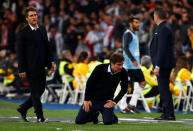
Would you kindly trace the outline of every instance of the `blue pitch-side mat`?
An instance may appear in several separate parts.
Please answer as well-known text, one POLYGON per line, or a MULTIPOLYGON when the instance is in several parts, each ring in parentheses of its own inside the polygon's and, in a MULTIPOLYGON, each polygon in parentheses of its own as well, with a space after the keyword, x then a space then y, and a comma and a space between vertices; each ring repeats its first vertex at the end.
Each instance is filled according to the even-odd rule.
MULTIPOLYGON (((65 104, 51 103, 52 104, 48 103, 44 103, 46 104, 43 104, 44 109, 53 110, 77 110, 81 107, 77 104, 65 104)), ((5 97, 1 97, 0 100, 11 102, 18 103, 22 103, 26 100, 24 99, 10 99, 5 97)))
MULTIPOLYGON (((81 107, 77 104, 66 104, 50 103, 45 103, 44 105, 43 103, 43 108, 49 110, 79 110, 80 108, 81 107)), ((11 102, 17 103, 21 103, 25 101, 25 99, 11 99, 4 97, 0 97, 0 100, 11 102)), ((182 111, 181 111, 175 111, 175 113, 186 113, 182 111)), ((121 110, 118 108, 114 110, 116 111, 114 112, 118 112, 121 110)), ((151 112, 156 112, 156 111, 155 109, 151 109, 151 112)), ((141 112, 145 112, 145 110, 138 110, 141 112)), ((187 113, 193 114, 193 112, 186 112, 187 113)))

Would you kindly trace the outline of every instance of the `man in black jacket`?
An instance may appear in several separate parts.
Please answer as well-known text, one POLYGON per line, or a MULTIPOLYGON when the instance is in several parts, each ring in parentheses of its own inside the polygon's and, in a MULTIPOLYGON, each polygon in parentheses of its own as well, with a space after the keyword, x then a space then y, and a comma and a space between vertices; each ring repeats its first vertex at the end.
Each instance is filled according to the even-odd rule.
POLYGON ((25 16, 28 23, 28 25, 21 30, 18 35, 17 42, 17 50, 19 69, 19 74, 20 78, 27 78, 28 79, 31 93, 30 97, 22 104, 17 108, 17 110, 21 115, 23 120, 27 122, 29 121, 26 118, 27 110, 33 106, 34 107, 37 118, 37 122, 45 122, 45 117, 44 119, 42 108, 42 104, 40 100, 40 98, 43 93, 45 89, 46 78, 45 67, 49 68, 51 73, 54 72, 55 68, 55 64, 53 61, 53 56, 51 52, 50 47, 47 36, 47 33, 44 27, 40 26, 38 26, 38 16, 37 11, 36 9, 32 7, 27 7, 25 16))
POLYGON ((151 44, 150 49, 151 53, 152 63, 154 67, 153 71, 156 76, 157 76, 158 82, 158 89, 160 94, 160 98, 162 102, 163 114, 158 118, 154 118, 157 120, 175 120, 173 104, 172 97, 171 93, 169 89, 169 79, 172 68, 176 67, 175 66, 175 60, 173 51, 174 41, 174 35, 170 25, 166 22, 167 14, 164 9, 160 8, 156 8, 154 12, 154 20, 157 25, 158 25, 155 31, 151 44))
POLYGON ((113 53, 110 58, 110 64, 102 64, 97 66, 92 73, 88 80, 86 84, 85 99, 83 104, 75 120, 76 124, 84 124, 91 121, 96 122, 96 112, 100 112, 102 113, 103 121, 104 124, 113 124, 118 122, 118 118, 114 115, 113 111, 114 107, 127 91, 128 83, 128 79, 126 70, 123 68, 123 64, 124 58, 121 53, 113 53), (114 98, 114 94, 119 83, 121 81, 120 86, 121 84, 121 89, 118 95, 114 98))

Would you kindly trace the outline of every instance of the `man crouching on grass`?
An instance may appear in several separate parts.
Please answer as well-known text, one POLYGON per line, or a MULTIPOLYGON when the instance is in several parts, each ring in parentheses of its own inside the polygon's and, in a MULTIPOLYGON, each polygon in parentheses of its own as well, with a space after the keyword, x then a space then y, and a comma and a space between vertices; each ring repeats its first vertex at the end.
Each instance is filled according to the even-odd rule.
POLYGON ((88 122, 92 122, 95 124, 99 123, 98 122, 98 118, 99 112, 102 114, 103 122, 105 125, 116 124, 118 123, 118 119, 115 115, 113 111, 116 104, 124 95, 127 91, 128 83, 128 79, 126 70, 123 68, 123 64, 124 58, 122 54, 118 53, 113 53, 110 58, 110 64, 102 64, 97 66, 92 73, 88 80, 86 84, 85 99, 82 106, 81 107, 75 121, 76 124, 84 124, 88 122), (114 94, 119 83, 119 81, 121 86, 121 90, 118 95, 114 98, 114 94))

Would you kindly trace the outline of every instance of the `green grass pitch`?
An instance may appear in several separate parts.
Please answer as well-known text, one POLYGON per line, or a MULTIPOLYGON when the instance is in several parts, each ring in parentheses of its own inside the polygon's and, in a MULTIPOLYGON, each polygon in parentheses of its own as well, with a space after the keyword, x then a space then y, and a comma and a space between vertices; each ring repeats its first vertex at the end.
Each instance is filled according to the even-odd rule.
MULTIPOLYGON (((73 122, 54 122, 42 123, 30 122, 28 123, 16 121, 0 121, 0 131, 193 131, 193 123, 189 123, 167 122, 161 122, 153 123, 147 122, 143 123, 139 122, 122 122, 118 124, 114 125, 104 125, 100 123, 96 125, 90 123, 83 125, 77 125, 73 122)), ((2 101, 0 101, 0 117, 5 116, 19 116, 15 108, 19 105, 17 103, 13 103, 2 101)), ((74 117, 77 115, 78 111, 70 110, 44 110, 45 117, 74 117)), ((129 114, 121 114, 117 111, 116 114, 119 118, 141 118, 148 117, 155 118, 153 117, 158 117, 161 115, 158 113, 151 113, 129 114)), ((176 114, 176 118, 179 119, 193 119, 193 114, 176 114)), ((32 109, 28 112, 28 116, 34 116, 33 109, 32 109)))

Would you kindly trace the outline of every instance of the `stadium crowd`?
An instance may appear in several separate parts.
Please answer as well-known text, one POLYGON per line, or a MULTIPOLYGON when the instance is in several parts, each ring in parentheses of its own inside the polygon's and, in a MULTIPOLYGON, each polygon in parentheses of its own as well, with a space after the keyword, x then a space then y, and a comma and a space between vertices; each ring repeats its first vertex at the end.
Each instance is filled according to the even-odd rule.
MULTIPOLYGON (((142 57, 141 68, 144 74, 148 90, 144 91, 144 95, 148 96, 147 93, 157 95, 158 93, 156 89, 153 88, 157 86, 156 76, 152 74, 151 69, 152 69, 149 49, 149 45, 152 39, 153 33, 156 26, 153 20, 153 12, 156 7, 163 8, 168 11, 168 23, 170 23, 175 34, 175 52, 177 63, 176 67, 171 75, 170 89, 173 95, 179 95, 179 87, 175 86, 175 81, 193 80, 193 74, 192 70, 193 62, 193 0, 5 0, 0 2, 0 81, 2 88, 13 86, 19 94, 23 93, 23 89, 20 88, 28 85, 26 80, 19 79, 17 69, 18 67, 16 54, 17 50, 15 43, 18 31, 26 25, 24 13, 25 8, 30 5, 36 7, 39 12, 39 23, 45 26, 48 33, 48 35, 57 66, 58 67, 51 82, 56 83, 62 83, 60 76, 64 74, 70 83, 72 90, 76 89, 77 82, 73 77, 78 76, 81 80, 81 75, 82 75, 88 78, 95 66, 102 63, 109 63, 108 59, 112 52, 122 52, 122 36, 124 32, 128 27, 128 20, 131 15, 138 17, 141 21, 140 25, 140 29, 137 33, 140 45, 140 56, 142 57)), ((55 96, 53 101, 58 101, 58 96, 55 96)))

